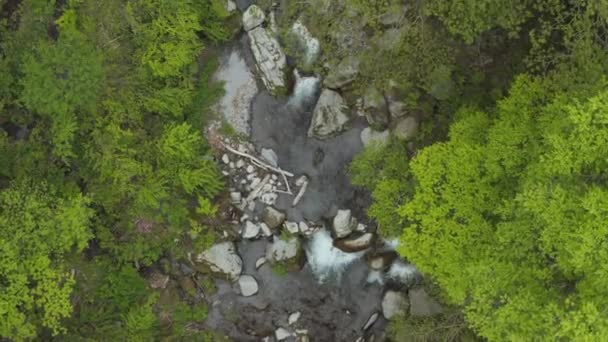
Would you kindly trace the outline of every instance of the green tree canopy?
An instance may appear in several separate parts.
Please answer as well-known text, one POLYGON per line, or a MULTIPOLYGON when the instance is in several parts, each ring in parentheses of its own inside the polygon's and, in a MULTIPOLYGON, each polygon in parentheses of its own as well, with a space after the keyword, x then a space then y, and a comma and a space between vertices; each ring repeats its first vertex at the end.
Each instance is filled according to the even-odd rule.
POLYGON ((412 172, 418 183, 413 199, 399 209, 410 224, 403 233, 400 252, 441 285, 449 301, 464 306, 467 319, 480 335, 492 340, 542 340, 547 339, 596 340, 608 334, 608 320, 601 312, 607 304, 608 268, 608 250, 605 245, 608 235, 608 181, 606 174, 608 155, 608 96, 603 80, 591 90, 559 92, 549 83, 521 76, 515 83, 509 96, 498 104, 496 115, 464 108, 451 128, 448 142, 435 144, 421 151, 411 164, 412 172))
POLYGON ((76 191, 68 194, 62 193, 44 183, 31 180, 23 180, 15 183, 0 193, 0 280, 0 336, 17 339, 34 338, 41 327, 46 327, 57 333, 61 331, 60 320, 70 316, 71 312, 70 296, 74 282, 64 258, 68 253, 81 251, 85 248, 91 235, 88 225, 93 213, 89 206, 89 199, 76 191))

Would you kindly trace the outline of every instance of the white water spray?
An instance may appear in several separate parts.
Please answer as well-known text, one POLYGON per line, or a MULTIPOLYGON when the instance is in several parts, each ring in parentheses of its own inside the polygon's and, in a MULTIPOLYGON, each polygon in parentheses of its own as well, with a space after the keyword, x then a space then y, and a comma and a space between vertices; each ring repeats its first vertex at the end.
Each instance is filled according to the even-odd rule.
POLYGON ((346 268, 349 265, 363 256, 364 252, 351 253, 347 253, 333 246, 333 240, 329 232, 325 229, 322 229, 312 235, 306 246, 306 251, 308 263, 311 270, 321 283, 331 278, 340 279, 342 273, 346 268))
POLYGON ((320 79, 316 76, 305 77, 301 77, 297 69, 294 69, 294 75, 296 82, 294 88, 293 93, 288 103, 291 106, 301 107, 313 98, 317 92, 319 87, 320 79))

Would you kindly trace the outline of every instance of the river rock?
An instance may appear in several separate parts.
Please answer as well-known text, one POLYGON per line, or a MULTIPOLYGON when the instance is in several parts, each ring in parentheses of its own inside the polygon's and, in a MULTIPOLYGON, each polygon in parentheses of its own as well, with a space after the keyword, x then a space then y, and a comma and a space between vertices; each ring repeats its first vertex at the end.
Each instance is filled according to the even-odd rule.
POLYGON ((351 210, 339 210, 334 218, 332 226, 334 235, 337 239, 343 238, 351 234, 356 227, 357 223, 355 219, 351 216, 351 210))
POLYGON ((261 151, 261 157, 272 166, 277 167, 278 165, 278 157, 275 152, 272 149, 264 148, 261 151))
POLYGON ((299 312, 295 312, 289 315, 288 320, 288 324, 291 325, 295 324, 299 319, 301 316, 301 312, 297 311, 299 312))
POLYGON ((371 269, 376 270, 383 270, 389 267, 398 257, 397 252, 393 251, 388 251, 386 252, 382 252, 377 254, 373 256, 368 259, 368 263, 371 269))
POLYGON ((373 313, 368 319, 363 327, 364 332, 366 330, 367 330, 372 327, 379 317, 379 315, 376 311, 376 313, 373 313))
POLYGON ((348 108, 345 102, 339 93, 325 88, 322 92, 314 109, 312 121, 308 133, 308 137, 315 137, 319 139, 323 139, 331 137, 344 130, 350 119, 348 115, 348 108))
POLYGON ((404 140, 412 140, 416 136, 418 128, 418 122, 415 117, 410 116, 405 118, 398 122, 394 129, 393 128, 392 134, 397 137, 404 140))
POLYGON ((275 332, 275 338, 278 340, 276 341, 281 341, 286 339, 292 336, 292 333, 286 329, 282 328, 278 328, 275 332))
POLYGON ((285 261, 296 257, 299 253, 300 249, 300 243, 298 239, 294 237, 288 240, 279 239, 275 239, 273 243, 267 245, 266 250, 266 259, 275 262, 281 261, 285 261))
POLYGON ((232 192, 230 193, 231 203, 234 204, 238 204, 241 202, 242 196, 240 192, 232 192))
POLYGON ((389 290, 385 294, 382 300, 382 311, 383 315, 386 319, 390 319, 397 315, 404 315, 407 311, 407 307, 409 304, 405 296, 400 292, 389 290))
POLYGON ((386 130, 379 132, 375 130, 370 127, 365 127, 367 128, 363 129, 360 135, 362 143, 365 147, 371 144, 382 145, 388 143, 389 139, 389 132, 390 131, 386 130))
POLYGON ((297 43, 297 48, 299 51, 303 51, 302 61, 303 63, 302 67, 305 69, 309 69, 316 60, 318 56, 320 51, 320 47, 319 40, 312 36, 312 35, 307 28, 300 20, 296 20, 293 24, 291 30, 291 34, 295 39, 297 43))
POLYGON ((442 306, 435 300, 429 296, 423 288, 416 288, 414 289, 410 289, 408 293, 409 297, 410 305, 410 314, 413 316, 430 316, 442 313, 442 306))
POLYGON ((268 226, 267 224, 262 222, 262 223, 259 224, 260 228, 260 229, 262 233, 265 237, 269 237, 273 235, 272 231, 271 230, 268 226))
POLYGON ((263 10, 259 7, 255 5, 251 5, 243 14, 242 20, 243 24, 244 31, 249 31, 263 24, 265 20, 265 15, 263 10))
POLYGON ((243 226, 242 237, 245 239, 251 239, 256 238, 260 231, 260 226, 250 221, 246 221, 244 228, 243 226))
POLYGON ((298 223, 294 222, 285 222, 284 225, 285 228, 289 233, 294 235, 299 233, 299 228, 298 223))
POLYGON ((267 208, 266 206, 264 213, 263 220, 270 229, 275 229, 281 225, 285 220, 285 214, 274 208, 275 207, 268 206, 267 208))
POLYGON ((230 13, 234 12, 237 8, 237 6, 235 2, 231 0, 224 0, 224 7, 227 12, 230 13))
POLYGON ((204 263, 214 272, 218 272, 227 275, 231 280, 236 280, 241 273, 243 265, 240 257, 236 252, 235 244, 231 242, 223 242, 213 246, 196 256, 196 262, 204 263))
POLYGON ((371 233, 366 233, 355 237, 350 237, 343 239, 334 240, 334 246, 345 252, 352 253, 364 250, 368 248, 372 245, 375 236, 371 233))
POLYGON ((286 67, 286 58, 278 42, 269 31, 262 27, 258 27, 248 32, 252 51, 255 59, 257 68, 261 75, 262 81, 270 93, 275 94, 285 89, 286 84, 284 71, 286 67))
POLYGON ((261 257, 257 259, 255 263, 255 268, 257 269, 259 268, 266 263, 266 259, 265 257, 261 257))
POLYGON ((253 277, 249 275, 241 275, 238 280, 238 284, 242 295, 246 297, 248 297, 254 295, 258 292, 259 288, 258 284, 254 277, 253 277))
POLYGON ((389 122, 389 115, 388 108, 386 100, 383 95, 376 87, 371 87, 366 90, 363 100, 363 109, 367 120, 370 125, 376 128, 381 129, 385 128, 389 122))
POLYGON ((351 84, 356 78, 359 72, 359 66, 360 62, 357 57, 352 55, 345 58, 335 67, 331 70, 323 82, 324 86, 328 88, 335 89, 339 89, 351 84))

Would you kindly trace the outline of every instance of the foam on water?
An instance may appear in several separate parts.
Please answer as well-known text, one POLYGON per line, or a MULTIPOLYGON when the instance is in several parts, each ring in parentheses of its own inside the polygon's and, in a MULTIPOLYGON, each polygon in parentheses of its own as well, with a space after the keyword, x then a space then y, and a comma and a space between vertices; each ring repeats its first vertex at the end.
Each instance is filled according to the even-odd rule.
POLYGON ((351 253, 347 253, 333 246, 333 240, 329 232, 324 228, 313 234, 307 243, 306 248, 306 253, 309 266, 312 272, 321 283, 329 279, 335 279, 339 281, 342 273, 349 265, 363 256, 364 252, 351 253))
POLYGON ((309 102, 314 99, 317 92, 319 88, 320 79, 316 76, 305 77, 301 77, 297 69, 295 69, 294 74, 296 82, 294 88, 293 93, 289 100, 288 104, 291 106, 302 107, 309 102))
POLYGON ((416 268, 412 265, 408 264, 401 260, 396 260, 391 266, 387 272, 386 277, 403 284, 409 284, 415 281, 417 274, 416 268))

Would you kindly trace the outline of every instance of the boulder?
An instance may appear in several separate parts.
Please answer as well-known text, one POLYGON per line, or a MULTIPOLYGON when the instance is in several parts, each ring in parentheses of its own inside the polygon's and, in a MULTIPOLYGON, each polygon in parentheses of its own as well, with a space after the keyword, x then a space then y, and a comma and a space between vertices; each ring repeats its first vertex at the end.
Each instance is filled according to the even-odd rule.
POLYGON ((261 151, 261 157, 272 166, 277 167, 278 165, 278 157, 275 152, 272 149, 264 148, 261 151))
POLYGON ((442 308, 440 304, 435 300, 429 296, 423 288, 410 289, 408 294, 410 303, 410 314, 413 316, 430 316, 442 313, 442 308))
POLYGON ((370 233, 365 233, 363 234, 343 239, 334 240, 334 246, 345 252, 352 253, 362 251, 368 248, 372 245, 374 238, 374 234, 370 233))
POLYGON ((253 277, 249 275, 241 275, 238 280, 238 284, 242 295, 246 297, 248 297, 254 295, 258 292, 259 288, 258 284, 254 277, 253 277))
POLYGON ((370 144, 383 145, 389 142, 389 132, 390 131, 386 130, 379 132, 375 130, 370 127, 365 127, 367 128, 363 129, 360 135, 363 146, 369 146, 370 144))
POLYGON ((354 56, 349 56, 340 61, 340 63, 331 70, 323 82, 323 85, 328 88, 335 89, 339 89, 347 86, 351 84, 356 78, 359 72, 359 66, 360 62, 358 58, 354 56))
POLYGON ((237 6, 235 2, 231 0, 224 0, 224 7, 227 12, 230 13, 234 12, 237 8, 237 6))
POLYGON ((201 263, 203 263, 209 267, 211 271, 221 273, 228 276, 231 280, 236 280, 242 271, 243 265, 242 260, 236 252, 235 244, 231 242, 223 242, 213 246, 196 256, 195 261, 201 263))
POLYGON ((400 292, 389 290, 385 294, 382 300, 382 311, 383 315, 386 319, 390 319, 398 315, 404 315, 407 311, 407 307, 409 304, 405 296, 400 292))
POLYGON ((343 238, 349 235, 353 232, 357 225, 356 219, 351 216, 351 210, 339 210, 334 218, 332 226, 334 235, 337 239, 343 238))
POLYGON ((266 223, 263 222, 259 224, 260 228, 260 229, 262 233, 265 237, 269 237, 273 235, 273 234, 271 230, 266 223))
POLYGON ((273 243, 267 245, 266 250, 266 259, 274 262, 285 261, 297 257, 300 251, 300 241, 295 237, 288 240, 279 239, 275 239, 273 243))
POLYGON ((388 106, 383 94, 375 87, 371 87, 367 89, 363 98, 363 110, 365 114, 367 120, 370 125, 376 128, 383 129, 388 125, 389 121, 389 117, 388 106))
POLYGON ((285 220, 285 214, 281 212, 273 207, 269 206, 270 207, 266 207, 265 212, 264 210, 263 220, 270 229, 275 229, 281 225, 285 220))
POLYGON ((246 221, 244 226, 242 230, 242 237, 245 239, 252 239, 256 237, 257 237, 260 232, 260 226, 250 221, 246 221))
POLYGON ((286 329, 282 328, 278 328, 275 332, 275 337, 277 341, 281 341, 286 339, 292 336, 292 333, 286 329))
POLYGON ((300 20, 296 20, 293 24, 290 32, 294 39, 297 45, 297 50, 302 52, 302 67, 306 69, 310 68, 314 63, 319 55, 320 51, 320 47, 319 40, 312 36, 312 35, 307 28, 300 20))
POLYGON ((244 31, 250 31, 255 28, 263 24, 265 20, 265 15, 263 10, 259 7, 255 5, 251 5, 243 14, 242 20, 243 24, 244 31))
POLYGON ((286 85, 285 77, 286 61, 286 57, 282 51, 279 43, 268 30, 262 27, 258 27, 248 32, 251 48, 256 62, 256 66, 260 74, 262 81, 270 93, 276 94, 285 89, 286 85))
POLYGON ((416 136, 418 128, 418 122, 415 117, 409 116, 399 121, 392 131, 392 134, 397 137, 404 140, 412 140, 416 136))
POLYGON ((371 269, 376 270, 382 270, 386 269, 391 266, 394 260, 398 258, 397 252, 393 251, 387 251, 385 252, 381 252, 369 257, 368 262, 371 269))
POLYGON ((294 235, 299 233, 299 228, 298 223, 292 222, 285 222, 284 225, 285 228, 289 233, 294 235))
POLYGON ((311 124, 308 133, 308 137, 315 137, 319 139, 323 139, 331 137, 343 131, 350 120, 348 113, 348 107, 339 93, 325 88, 322 92, 314 109, 311 124))

